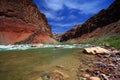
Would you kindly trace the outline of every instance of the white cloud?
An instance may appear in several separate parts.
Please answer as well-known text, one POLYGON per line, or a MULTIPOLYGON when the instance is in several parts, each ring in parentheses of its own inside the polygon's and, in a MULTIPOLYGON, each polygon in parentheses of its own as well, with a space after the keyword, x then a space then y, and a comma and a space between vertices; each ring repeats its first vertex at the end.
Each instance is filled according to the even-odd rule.
POLYGON ((44 5, 48 7, 46 8, 56 11, 63 9, 63 2, 62 1, 64 0, 45 0, 46 5, 44 5))
POLYGON ((46 16, 48 19, 57 20, 55 21, 60 21, 64 19, 66 17, 62 16, 58 16, 56 13, 49 11, 43 11, 43 12, 46 16))
POLYGON ((71 15, 66 19, 70 20, 68 19, 74 19, 78 16, 72 15, 71 15))
POLYGON ((80 24, 82 22, 78 22, 66 23, 52 23, 54 22, 50 23, 55 25, 54 26, 62 27, 63 28, 76 25, 76 24, 80 24))
POLYGON ((101 2, 99 1, 95 1, 90 3, 85 3, 81 5, 80 4, 80 9, 82 13, 87 14, 92 13, 93 14, 99 11, 98 6, 98 4, 101 2))
POLYGON ((46 15, 47 18, 54 19, 55 17, 55 15, 49 12, 45 11, 42 12, 46 15))
MULTIPOLYGON (((59 15, 61 14, 56 11, 64 10, 64 6, 68 7, 70 9, 74 9, 80 11, 77 13, 82 14, 95 14, 96 13, 101 9, 97 6, 103 1, 98 0, 90 1, 89 2, 86 0, 87 1, 81 0, 82 1, 78 0, 74 1, 76 0, 45 0, 45 3, 42 5, 46 8, 44 9, 46 10, 42 11, 46 16, 47 18, 53 20, 57 21, 61 21, 65 19, 65 16, 61 16, 59 15)), ((75 16, 73 15, 71 16, 69 16, 68 19, 75 19, 75 16)))
POLYGON ((46 5, 45 6, 49 9, 53 11, 58 11, 64 9, 64 5, 71 9, 75 9, 81 11, 83 13, 88 14, 93 13, 91 14, 95 13, 97 13, 95 12, 99 9, 97 8, 99 3, 101 3, 101 1, 99 0, 93 1, 89 2, 91 1, 87 2, 87 1, 83 3, 81 1, 77 0, 76 1, 72 0, 45 0, 46 5))

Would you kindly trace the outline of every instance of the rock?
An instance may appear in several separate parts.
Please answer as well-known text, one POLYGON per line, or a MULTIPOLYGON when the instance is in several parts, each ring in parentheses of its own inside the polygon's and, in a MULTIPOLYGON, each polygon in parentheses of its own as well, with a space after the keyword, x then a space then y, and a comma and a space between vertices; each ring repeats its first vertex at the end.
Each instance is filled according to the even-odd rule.
POLYGON ((61 69, 65 69, 66 68, 62 65, 57 65, 56 67, 61 69))
POLYGON ((86 70, 84 69, 80 69, 81 72, 84 72, 86 70))
POLYGON ((52 35, 55 40, 59 41, 59 36, 61 36, 57 33, 53 33, 52 35))
POLYGON ((41 12, 34 3, 33 0, 0 0, 0 37, 1 35, 0 40, 0 44, 22 44, 27 43, 25 44, 30 43, 28 44, 33 43, 55 43, 53 42, 57 43, 55 42, 57 41, 52 38, 51 27, 48 23, 45 15, 42 13, 41 12))
POLYGON ((82 78, 79 80, 87 80, 87 78, 82 78))
POLYGON ((51 77, 55 80, 59 80, 68 79, 69 77, 69 75, 62 72, 58 70, 56 70, 52 72, 52 76, 51 77))
POLYGON ((89 80, 102 80, 98 77, 90 77, 89 80))
POLYGON ((43 80, 41 77, 37 79, 35 80, 43 80))
MULTIPOLYGON (((91 78, 90 76, 89 80, 101 80, 99 79, 104 80, 119 80, 120 78, 120 74, 119 76, 120 72, 119 70, 120 62, 120 54, 119 50, 112 50, 114 51, 110 50, 108 51, 111 51, 107 54, 104 55, 98 54, 102 56, 101 57, 97 56, 100 58, 96 59, 98 60, 93 62, 94 67, 86 70, 86 72, 92 76, 91 78), (94 76, 95 76, 97 77, 92 77, 94 76)), ((84 77, 86 76, 85 74, 84 77)))
POLYGON ((106 49, 99 47, 93 47, 89 48, 84 48, 83 52, 85 53, 92 54, 103 54, 108 53, 110 52, 106 49))
POLYGON ((88 74, 83 74, 82 76, 85 78, 89 78, 91 76, 88 74))
POLYGON ((109 77, 104 74, 100 74, 100 75, 103 79, 104 80, 110 80, 107 78, 109 77))
POLYGON ((62 48, 62 46, 60 45, 58 45, 54 48, 62 48))
POLYGON ((111 51, 113 51, 117 49, 113 47, 112 48, 111 46, 111 51))
POLYGON ((47 80, 51 78, 51 73, 49 72, 44 72, 41 77, 42 77, 43 80, 47 80))
MULTIPOLYGON (((89 19, 84 23, 81 25, 82 24, 76 25, 71 29, 64 33, 60 36, 60 40, 61 42, 63 41, 67 41, 72 39, 76 39, 77 42, 86 40, 90 38, 92 39, 93 38, 97 38, 95 37, 100 38, 98 37, 104 34, 105 34, 104 36, 105 38, 106 34, 113 33, 113 31, 111 30, 117 29, 118 33, 120 30, 119 22, 118 24, 117 21, 120 20, 120 14, 119 16, 120 12, 120 0, 114 0, 114 1, 108 9, 104 9, 102 10, 97 14, 96 14, 89 19), (114 25, 118 25, 117 27, 114 25), (114 24, 112 23, 117 22, 114 24), (119 27, 118 29, 116 28, 119 27), (110 26, 107 26, 108 25, 110 26)), ((115 31, 114 35, 116 33, 115 31)))
POLYGON ((40 43, 38 44, 31 44, 32 47, 40 47, 44 46, 44 45, 40 43))
POLYGON ((110 47, 110 44, 106 43, 103 45, 106 47, 110 47))
POLYGON ((100 68, 105 68, 106 66, 106 64, 102 62, 94 62, 95 65, 100 68))

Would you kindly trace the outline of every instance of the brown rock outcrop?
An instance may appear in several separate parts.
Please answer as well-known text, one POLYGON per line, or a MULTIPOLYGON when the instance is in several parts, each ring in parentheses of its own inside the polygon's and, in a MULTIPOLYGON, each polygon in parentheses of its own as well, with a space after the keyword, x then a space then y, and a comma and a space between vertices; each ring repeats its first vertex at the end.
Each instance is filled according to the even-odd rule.
POLYGON ((105 54, 110 52, 106 49, 99 47, 91 47, 89 48, 84 48, 83 52, 85 53, 92 54, 105 54))
MULTIPOLYGON (((71 39, 78 38, 83 37, 81 36, 86 35, 82 38, 85 38, 86 39, 89 35, 91 33, 96 30, 96 29, 105 27, 107 25, 117 22, 119 19, 120 21, 120 14, 119 16, 120 12, 120 0, 115 0, 113 4, 107 9, 105 10, 101 10, 100 12, 89 19, 83 24, 82 25, 78 25, 77 24, 76 29, 72 29, 68 31, 62 35, 60 37, 60 41, 66 41, 71 39)), ((118 27, 119 26, 114 26, 114 28, 118 27)), ((111 27, 113 27, 112 25, 111 27)), ((80 42, 80 39, 79 40, 80 42)))
MULTIPOLYGON (((51 31, 51 27, 50 27, 44 14, 41 13, 37 7, 33 2, 32 0, 0 0, 0 44, 13 44, 17 42, 28 43, 37 43, 41 42, 41 41, 40 37, 41 39, 41 36, 37 37, 39 36, 37 35, 41 35, 45 33, 46 34, 44 35, 48 37, 45 37, 46 38, 50 37, 48 38, 51 39, 53 42, 56 41, 51 38, 52 34, 51 31), (36 40, 38 41, 35 41, 36 40)), ((48 44, 51 41, 47 41, 48 44)), ((42 41, 43 43, 47 43, 43 41, 42 41)), ((44 38, 44 37, 42 35, 42 38, 44 38)))

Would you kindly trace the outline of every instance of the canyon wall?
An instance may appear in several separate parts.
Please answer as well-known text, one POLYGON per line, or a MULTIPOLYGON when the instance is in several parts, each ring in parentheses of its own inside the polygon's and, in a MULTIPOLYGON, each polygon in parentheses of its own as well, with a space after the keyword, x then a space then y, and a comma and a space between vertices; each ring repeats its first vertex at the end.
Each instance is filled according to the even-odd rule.
POLYGON ((94 34, 92 33, 98 34, 98 32, 100 36, 100 34, 108 31, 110 32, 111 27, 113 29, 111 31, 116 28, 119 28, 120 26, 120 25, 117 24, 119 24, 120 16, 120 0, 115 0, 113 4, 109 6, 109 8, 105 10, 104 9, 100 11, 100 12, 89 19, 84 23, 81 25, 77 25, 72 29, 66 32, 60 36, 60 41, 63 42, 61 41, 66 41, 72 39, 79 39, 77 40, 81 41, 85 39, 95 37, 99 35, 92 35, 94 34), (105 28, 104 32, 103 32, 103 28, 105 28), (108 25, 110 26, 108 27, 107 27, 108 25), (113 24, 115 25, 112 25, 113 24), (111 26, 110 25, 111 24, 111 26))
POLYGON ((52 43, 56 42, 55 40, 51 38, 52 35, 51 28, 47 21, 46 16, 42 13, 40 11, 37 7, 33 2, 32 0, 0 0, 0 44, 6 44, 23 43, 52 43))

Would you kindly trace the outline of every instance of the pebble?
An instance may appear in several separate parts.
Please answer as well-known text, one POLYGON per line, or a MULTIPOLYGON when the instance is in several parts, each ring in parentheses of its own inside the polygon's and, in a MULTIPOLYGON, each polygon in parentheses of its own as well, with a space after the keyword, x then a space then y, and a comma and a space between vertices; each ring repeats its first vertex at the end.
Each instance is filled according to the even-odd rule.
POLYGON ((87 78, 81 78, 83 79, 79 79, 82 80, 87 80, 87 78))
POLYGON ((51 72, 44 72, 41 76, 41 77, 36 80, 61 80, 68 79, 70 76, 69 75, 58 70, 55 70, 51 72))
POLYGON ((65 79, 71 77, 69 75, 58 70, 54 70, 56 71, 53 71, 53 76, 58 75, 56 74, 60 75, 65 79))
POLYGON ((66 68, 62 65, 56 65, 57 68, 65 69, 66 68))
POLYGON ((89 78, 91 76, 88 74, 83 74, 82 76, 86 78, 89 78))
POLYGON ((98 77, 90 77, 89 80, 102 80, 98 77))
POLYGON ((42 77, 43 80, 45 80, 50 79, 51 75, 51 73, 50 72, 47 72, 43 73, 41 77, 42 77))

